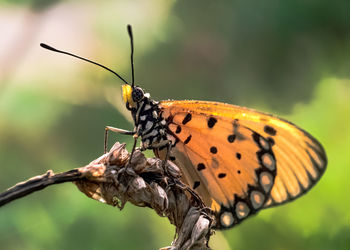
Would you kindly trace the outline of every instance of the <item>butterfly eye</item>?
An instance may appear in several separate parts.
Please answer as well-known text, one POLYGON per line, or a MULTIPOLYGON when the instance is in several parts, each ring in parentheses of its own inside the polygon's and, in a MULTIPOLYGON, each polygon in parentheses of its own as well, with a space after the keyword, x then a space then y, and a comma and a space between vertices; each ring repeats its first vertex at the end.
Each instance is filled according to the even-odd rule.
POLYGON ((134 87, 132 91, 132 98, 134 102, 138 102, 142 100, 144 96, 144 92, 141 88, 137 87, 134 87))

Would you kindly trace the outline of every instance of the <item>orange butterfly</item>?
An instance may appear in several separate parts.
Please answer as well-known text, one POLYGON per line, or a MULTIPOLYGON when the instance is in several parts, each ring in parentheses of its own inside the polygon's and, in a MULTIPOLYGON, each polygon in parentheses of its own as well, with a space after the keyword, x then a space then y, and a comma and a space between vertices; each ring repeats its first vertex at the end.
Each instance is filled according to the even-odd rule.
POLYGON ((40 45, 48 49, 73 56, 100 66, 112 72, 126 84, 122 86, 122 95, 127 109, 131 112, 134 122, 134 131, 129 131, 107 126, 105 141, 109 130, 119 133, 133 135, 135 139, 133 153, 138 139, 141 136, 141 150, 152 149, 159 158, 175 162, 181 169, 183 173, 183 180, 195 190, 202 198, 206 205, 215 212, 216 220, 216 228, 223 229, 232 227, 262 209, 287 202, 293 200, 307 192, 320 178, 326 169, 327 161, 325 151, 319 142, 308 133, 289 122, 268 114, 237 106, 217 102, 195 101, 166 101, 156 102, 141 88, 134 85, 133 46, 133 38, 130 24, 128 28, 131 44, 132 83, 130 84, 115 72, 100 64, 67 52, 61 51, 44 44, 40 45))

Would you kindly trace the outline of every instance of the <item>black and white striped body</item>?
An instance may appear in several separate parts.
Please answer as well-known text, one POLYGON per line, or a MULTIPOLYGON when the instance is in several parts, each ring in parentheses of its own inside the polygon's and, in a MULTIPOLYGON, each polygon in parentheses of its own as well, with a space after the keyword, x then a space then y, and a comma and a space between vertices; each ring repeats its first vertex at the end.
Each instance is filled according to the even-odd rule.
POLYGON ((131 108, 127 103, 126 107, 131 111, 135 126, 135 131, 136 135, 141 137, 141 150, 161 148, 169 144, 169 139, 167 134, 166 121, 162 118, 158 103, 150 98, 149 94, 145 94, 141 102, 136 103, 136 107, 131 108))

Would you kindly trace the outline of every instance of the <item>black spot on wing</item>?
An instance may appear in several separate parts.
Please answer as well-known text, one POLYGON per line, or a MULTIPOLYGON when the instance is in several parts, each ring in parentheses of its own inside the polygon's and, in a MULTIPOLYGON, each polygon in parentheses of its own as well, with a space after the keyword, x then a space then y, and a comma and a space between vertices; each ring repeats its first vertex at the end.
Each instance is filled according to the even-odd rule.
POLYGON ((200 171, 205 169, 206 168, 204 164, 203 163, 199 163, 197 166, 197 170, 200 171))
POLYGON ((210 151, 212 154, 216 154, 217 152, 217 148, 214 146, 213 145, 210 149, 210 151))
POLYGON ((277 132, 274 128, 268 125, 267 124, 264 128, 264 131, 268 134, 272 136, 275 136, 277 132))
POLYGON ((185 117, 182 122, 183 125, 187 124, 190 120, 191 122, 192 116, 189 112, 185 117))
POLYGON ((270 146, 273 146, 275 143, 274 139, 270 137, 268 137, 267 140, 269 142, 270 146))
POLYGON ((200 182, 199 181, 195 181, 193 187, 193 189, 196 189, 200 184, 200 182))
POLYGON ((184 144, 188 144, 190 142, 192 135, 189 135, 184 142, 184 144))
POLYGON ((210 117, 208 121, 208 124, 207 124, 209 128, 213 128, 216 123, 217 123, 217 119, 213 117, 210 117))
POLYGON ((235 140, 236 136, 233 134, 231 135, 229 135, 227 139, 229 143, 233 143, 235 140))
POLYGON ((180 133, 182 129, 181 130, 181 126, 178 125, 176 129, 175 133, 178 134, 180 133))
POLYGON ((241 154, 240 153, 236 153, 236 157, 239 161, 241 158, 241 154))
POLYGON ((226 173, 219 173, 218 176, 218 178, 222 178, 226 177, 226 173))

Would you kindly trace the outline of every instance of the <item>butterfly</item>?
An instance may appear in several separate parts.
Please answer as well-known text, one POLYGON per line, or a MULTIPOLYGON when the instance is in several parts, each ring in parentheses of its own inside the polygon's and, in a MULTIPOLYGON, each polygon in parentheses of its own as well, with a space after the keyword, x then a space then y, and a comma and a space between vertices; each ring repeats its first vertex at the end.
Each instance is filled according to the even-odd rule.
POLYGON ((204 203, 214 211, 215 217, 215 228, 220 229, 231 228, 262 209, 286 203, 299 197, 311 189, 321 177, 325 171, 327 163, 326 154, 322 146, 315 138, 305 131, 292 123, 272 115, 243 107, 218 102, 198 101, 187 100, 181 101, 166 100, 158 102, 154 100, 141 87, 134 85, 134 65, 133 58, 134 50, 132 29, 129 24, 127 28, 131 44, 131 57, 132 79, 131 85, 114 71, 100 64, 64 51, 58 50, 45 44, 40 45, 46 49, 65 54, 90 62, 106 69, 114 74, 125 83, 122 87, 122 96, 126 107, 131 113, 134 123, 134 129, 130 131, 107 126, 105 136, 105 151, 108 131, 112 131, 123 134, 132 135, 134 139, 133 154, 139 137, 141 140, 141 150, 152 149, 156 156, 166 161, 173 161, 183 172, 182 180, 203 198, 204 203))

